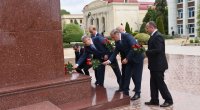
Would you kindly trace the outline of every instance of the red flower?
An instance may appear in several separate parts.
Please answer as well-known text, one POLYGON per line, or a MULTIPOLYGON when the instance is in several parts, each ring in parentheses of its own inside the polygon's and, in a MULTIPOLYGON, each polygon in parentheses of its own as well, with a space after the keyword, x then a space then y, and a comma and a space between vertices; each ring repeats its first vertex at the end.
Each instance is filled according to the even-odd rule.
POLYGON ((134 44, 132 47, 132 48, 136 48, 134 44))
POLYGON ((65 69, 65 73, 68 71, 66 66, 65 69))
POLYGON ((86 64, 88 65, 92 65, 91 61, 87 61, 86 64))
POLYGON ((86 62, 87 61, 91 61, 91 58, 87 58, 86 62))
POLYGON ((138 48, 142 47, 138 44, 135 44, 136 49, 137 48, 138 48))

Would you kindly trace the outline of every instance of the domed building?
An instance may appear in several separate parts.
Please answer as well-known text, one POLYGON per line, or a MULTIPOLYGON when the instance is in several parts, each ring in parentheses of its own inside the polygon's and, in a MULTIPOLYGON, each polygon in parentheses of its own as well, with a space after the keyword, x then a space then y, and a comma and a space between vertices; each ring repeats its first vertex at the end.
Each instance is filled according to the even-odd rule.
POLYGON ((153 2, 140 2, 137 0, 95 0, 84 7, 83 11, 84 15, 84 27, 87 29, 89 25, 94 25, 97 27, 97 31, 101 33, 102 32, 104 32, 108 35, 110 31, 120 25, 122 25, 125 27, 126 22, 128 22, 133 31, 139 30, 142 23, 142 21, 148 9, 148 7, 154 4, 153 2))

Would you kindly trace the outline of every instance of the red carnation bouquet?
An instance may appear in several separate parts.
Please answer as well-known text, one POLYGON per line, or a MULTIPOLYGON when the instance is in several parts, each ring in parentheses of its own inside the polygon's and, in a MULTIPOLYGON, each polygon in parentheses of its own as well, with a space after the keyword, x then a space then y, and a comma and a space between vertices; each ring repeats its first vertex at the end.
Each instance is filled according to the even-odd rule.
POLYGON ((111 53, 114 49, 114 43, 111 43, 106 37, 103 43, 104 45, 105 43, 106 48, 108 48, 111 53))
POLYGON ((101 62, 97 59, 92 59, 94 58, 90 59, 92 58, 87 58, 86 63, 88 65, 93 67, 93 69, 97 69, 101 64, 101 62))
POLYGON ((132 46, 133 51, 137 53, 141 53, 140 54, 145 52, 145 49, 142 45, 136 44, 132 46))
POLYGON ((68 63, 64 65, 65 69, 65 74, 68 74, 66 73, 71 74, 72 73, 74 69, 73 70, 73 66, 72 63, 68 62, 68 63))

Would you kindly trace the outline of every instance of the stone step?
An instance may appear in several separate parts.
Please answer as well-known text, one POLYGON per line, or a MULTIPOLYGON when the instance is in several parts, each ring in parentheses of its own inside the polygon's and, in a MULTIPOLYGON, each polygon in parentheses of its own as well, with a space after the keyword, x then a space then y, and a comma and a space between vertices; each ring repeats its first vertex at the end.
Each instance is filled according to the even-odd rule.
POLYGON ((55 105, 48 101, 43 101, 45 102, 42 102, 34 104, 21 107, 10 109, 8 110, 62 110, 55 105))
POLYGON ((128 105, 130 104, 130 97, 122 94, 123 93, 115 92, 117 90, 109 88, 107 89, 103 87, 99 86, 95 87, 96 86, 92 86, 92 93, 91 97, 86 99, 82 99, 76 102, 69 103, 65 103, 57 106, 63 110, 102 110, 114 108, 121 106, 128 105))

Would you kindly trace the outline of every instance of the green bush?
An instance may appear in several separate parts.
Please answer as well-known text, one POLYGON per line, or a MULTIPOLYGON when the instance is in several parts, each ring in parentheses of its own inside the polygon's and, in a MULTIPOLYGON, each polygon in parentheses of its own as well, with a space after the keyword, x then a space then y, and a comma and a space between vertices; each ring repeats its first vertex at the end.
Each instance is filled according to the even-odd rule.
POLYGON ((194 40, 192 39, 190 39, 190 43, 194 43, 194 40))
POLYGON ((131 34, 134 36, 135 36, 140 32, 136 32, 136 31, 131 34))
POLYGON ((146 23, 144 21, 140 28, 140 33, 146 33, 145 26, 146 28, 146 23))
MULTIPOLYGON (((63 43, 63 48, 72 48, 74 45, 75 44, 63 43)), ((82 47, 85 45, 82 43, 77 43, 82 47)))
POLYGON ((156 21, 157 27, 160 33, 165 34, 165 31, 163 21, 163 16, 158 16, 160 17, 157 17, 156 21))
POLYGON ((199 43, 199 41, 200 43, 199 38, 195 38, 194 43, 199 43))
POLYGON ((130 34, 133 32, 131 30, 128 22, 126 22, 125 29, 126 32, 130 34))
POLYGON ((165 39, 173 39, 173 36, 162 34, 162 37, 165 39))
POLYGON ((143 45, 147 45, 148 41, 150 37, 148 34, 142 33, 138 33, 135 37, 135 39, 137 39, 139 44, 143 45))
POLYGON ((79 25, 73 24, 66 24, 63 29, 63 41, 64 43, 77 42, 81 42, 81 38, 83 35, 83 31, 80 27, 79 25))

